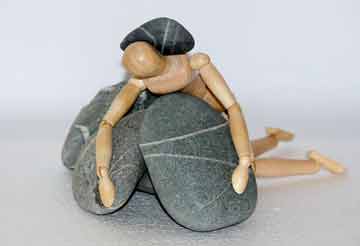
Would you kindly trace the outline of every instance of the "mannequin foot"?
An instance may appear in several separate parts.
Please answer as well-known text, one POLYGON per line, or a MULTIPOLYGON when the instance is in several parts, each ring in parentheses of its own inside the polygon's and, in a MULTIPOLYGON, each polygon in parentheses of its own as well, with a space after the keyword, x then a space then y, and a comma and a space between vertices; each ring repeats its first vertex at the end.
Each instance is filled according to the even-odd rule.
POLYGON ((291 141, 294 139, 294 134, 290 132, 283 130, 279 128, 266 128, 266 133, 270 136, 271 136, 275 137, 278 141, 282 141, 286 142, 291 141))
POLYGON ((308 154, 308 158, 318 163, 330 172, 334 174, 341 174, 345 172, 345 167, 339 163, 324 156, 316 151, 310 151, 308 154))

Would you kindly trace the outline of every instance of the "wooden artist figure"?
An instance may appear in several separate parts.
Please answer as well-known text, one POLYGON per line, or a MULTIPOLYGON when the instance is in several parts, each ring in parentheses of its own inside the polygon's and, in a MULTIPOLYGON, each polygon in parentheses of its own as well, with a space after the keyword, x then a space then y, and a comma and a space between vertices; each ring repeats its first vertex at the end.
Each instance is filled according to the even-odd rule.
POLYGON ((126 85, 115 98, 100 124, 96 139, 96 173, 99 179, 99 192, 102 204, 106 207, 111 207, 114 201, 116 192, 115 187, 109 175, 109 169, 112 156, 112 128, 118 123, 131 107, 141 92, 147 90, 155 94, 162 95, 175 92, 182 92, 204 100, 217 111, 226 113, 231 131, 232 140, 238 156, 239 162, 232 175, 232 185, 234 190, 240 194, 244 191, 247 185, 249 168, 252 168, 256 175, 266 177, 300 175, 317 173, 322 167, 336 174, 341 173, 345 170, 340 164, 323 156, 314 151, 309 152, 307 160, 273 159, 256 159, 257 156, 277 146, 279 141, 289 141, 294 137, 291 133, 275 128, 267 128, 267 137, 250 142, 246 122, 239 103, 232 92, 221 74, 217 69, 207 54, 197 53, 192 55, 184 54, 165 55, 149 42, 135 40, 126 46, 122 59, 122 64, 131 77, 126 85))

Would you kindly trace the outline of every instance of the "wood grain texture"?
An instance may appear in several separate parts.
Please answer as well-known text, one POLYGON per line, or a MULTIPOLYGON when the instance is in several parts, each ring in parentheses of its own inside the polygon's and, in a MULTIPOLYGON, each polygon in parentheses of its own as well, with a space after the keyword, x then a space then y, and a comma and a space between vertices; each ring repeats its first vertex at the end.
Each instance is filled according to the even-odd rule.
POLYGON ((208 103, 212 108, 219 112, 224 112, 225 110, 224 106, 221 103, 215 96, 206 86, 205 82, 202 80, 201 76, 197 76, 194 80, 187 85, 182 91, 182 92, 193 96, 201 99, 208 103))
POLYGON ((314 161, 310 160, 301 160, 279 159, 257 159, 256 162, 256 173, 255 173, 257 177, 275 177, 290 176, 301 175, 312 174, 317 173, 320 169, 320 165, 314 161))
POLYGON ((341 164, 340 163, 325 156, 316 151, 310 151, 308 154, 309 158, 317 162, 322 166, 329 171, 334 174, 341 174, 345 172, 345 167, 341 164))
POLYGON ((223 77, 214 65, 211 62, 206 65, 200 68, 200 74, 202 78, 205 82, 207 86, 214 95, 216 96, 226 109, 227 109, 236 103, 236 99, 232 92, 226 83, 223 77))
POLYGON ((210 63, 210 58, 207 54, 203 53, 197 53, 193 55, 192 55, 190 59, 190 63, 191 67, 195 70, 199 70, 206 65, 210 63))
POLYGON ((132 106, 143 89, 141 88, 132 83, 127 83, 122 89, 119 93, 114 99, 110 107, 104 117, 103 120, 109 123, 113 126, 125 115, 132 106))
POLYGON ((102 122, 99 127, 100 129, 96 138, 96 172, 99 179, 99 188, 100 198, 102 202, 105 207, 111 207, 115 199, 116 190, 114 184, 111 180, 108 172, 110 164, 112 157, 112 129, 115 125, 127 112, 135 102, 143 87, 138 85, 135 83, 128 82, 120 92, 115 98, 106 114, 105 115, 102 122))
POLYGON ((279 142, 283 142, 281 141, 287 142, 293 140, 294 136, 294 134, 290 132, 283 130, 279 128, 266 128, 266 130, 267 136, 263 138, 257 139, 252 141, 251 144, 254 155, 256 157, 268 151, 273 149, 278 146, 279 142))
POLYGON ((229 109, 228 107, 229 123, 232 137, 234 145, 238 154, 240 159, 242 158, 240 157, 250 157, 251 153, 251 152, 247 127, 239 105, 237 104, 233 104, 229 109))
POLYGON ((138 78, 143 78, 156 76, 162 73, 166 65, 166 62, 163 56, 162 56, 149 44, 145 42, 135 42, 128 46, 124 52, 122 59, 122 63, 125 68, 129 73, 138 78))
POLYGON ((273 136, 266 136, 266 137, 258 139, 251 141, 252 148, 255 156, 256 157, 270 150, 276 148, 274 147, 278 146, 278 140, 273 136))
POLYGON ((99 178, 100 177, 104 174, 100 173, 100 168, 108 169, 112 158, 112 126, 106 122, 104 121, 100 124, 96 139, 96 159, 97 167, 96 171, 99 178))
POLYGON ((174 56, 167 56, 163 58, 166 60, 166 66, 162 73, 156 76, 144 79, 144 83, 147 89, 156 94, 166 94, 174 92, 181 90, 191 82, 192 78, 192 72, 187 55, 178 55, 174 56))

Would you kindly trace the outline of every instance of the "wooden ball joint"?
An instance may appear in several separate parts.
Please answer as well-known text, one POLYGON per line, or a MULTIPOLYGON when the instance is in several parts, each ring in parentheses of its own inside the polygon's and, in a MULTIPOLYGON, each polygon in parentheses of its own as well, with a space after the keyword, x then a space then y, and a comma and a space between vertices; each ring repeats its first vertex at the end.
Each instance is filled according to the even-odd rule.
POLYGON ((190 56, 183 54, 162 56, 153 46, 146 42, 140 41, 131 44, 125 49, 122 59, 122 64, 131 76, 127 84, 114 99, 100 126, 96 139, 96 173, 99 179, 99 192, 102 203, 106 207, 111 207, 114 201, 116 192, 108 173, 112 154, 112 129, 133 105, 140 93, 144 90, 148 90, 156 94, 166 94, 179 91, 194 96, 203 100, 216 110, 227 114, 233 143, 239 158, 239 162, 233 173, 231 181, 235 192, 241 194, 246 188, 249 176, 248 170, 251 166, 258 177, 273 177, 310 174, 317 173, 323 167, 336 175, 345 171, 342 165, 314 151, 310 153, 307 160, 273 159, 261 159, 255 158, 274 148, 282 141, 289 141, 293 139, 293 134, 277 128, 268 128, 266 138, 250 141, 244 116, 238 102, 221 74, 212 62, 207 54, 199 53, 190 56))

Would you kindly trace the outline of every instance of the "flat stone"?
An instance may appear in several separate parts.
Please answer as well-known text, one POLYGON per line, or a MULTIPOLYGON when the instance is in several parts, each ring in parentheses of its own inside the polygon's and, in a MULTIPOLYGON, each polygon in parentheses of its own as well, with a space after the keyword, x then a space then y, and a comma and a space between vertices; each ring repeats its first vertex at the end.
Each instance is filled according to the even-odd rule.
POLYGON ((128 34, 123 40, 120 45, 121 49, 124 50, 131 44, 138 41, 144 41, 149 43, 157 49, 161 54, 165 55, 169 55, 184 54, 190 51, 194 46, 195 42, 192 36, 189 31, 185 29, 185 27, 178 22, 172 19, 164 17, 160 17, 149 21, 145 23, 128 34))
POLYGON ((96 160, 95 145, 96 136, 93 136, 83 150, 76 164, 73 174, 73 184, 72 188, 74 197, 80 207, 92 213, 99 214, 105 214, 110 213, 122 207, 128 200, 145 171, 145 167, 141 153, 138 145, 139 139, 139 130, 142 124, 144 115, 144 110, 140 110, 127 116, 120 121, 113 130, 113 153, 112 160, 110 164, 109 174, 116 187, 116 195, 114 203, 110 209, 103 206, 100 200, 98 190, 98 179, 96 175, 96 160))
MULTIPOLYGON (((73 169, 83 147, 90 141, 91 137, 97 133, 99 124, 112 102, 114 98, 119 92, 126 82, 121 82, 105 88, 99 91, 95 97, 91 100, 89 104, 82 108, 72 124, 69 131, 62 149, 62 157, 63 163, 68 169, 73 169)), ((134 105, 128 114, 129 114, 148 107, 155 99, 157 97, 145 90, 139 97, 134 105)))
POLYGON ((140 148, 142 153, 153 184, 160 201, 167 212, 178 224, 195 231, 210 231, 219 229, 243 222, 254 212, 257 200, 257 188, 256 181, 253 171, 249 167, 249 182, 244 194, 236 194, 231 185, 231 175, 238 162, 238 158, 233 145, 227 121, 217 112, 212 109, 204 102, 196 98, 179 93, 164 96, 156 100, 146 111, 141 132, 141 141, 140 148))

